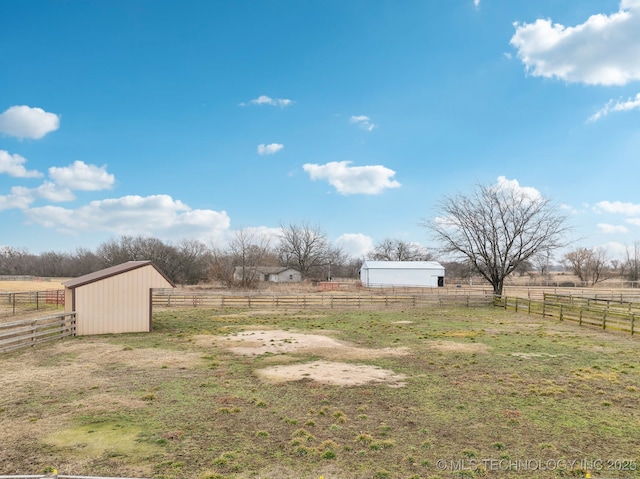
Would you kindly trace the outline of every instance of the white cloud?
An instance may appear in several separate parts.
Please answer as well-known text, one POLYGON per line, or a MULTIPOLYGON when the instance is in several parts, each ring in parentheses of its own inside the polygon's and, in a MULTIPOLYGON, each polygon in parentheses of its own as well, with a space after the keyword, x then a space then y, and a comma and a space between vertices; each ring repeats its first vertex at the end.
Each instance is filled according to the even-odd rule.
POLYGON ((565 203, 561 204, 559 206, 560 209, 567 212, 568 214, 575 215, 579 213, 579 210, 572 206, 565 203))
POLYGON ((28 171, 24 166, 27 160, 23 157, 17 154, 10 155, 6 150, 0 150, 0 174, 5 173, 12 177, 29 178, 44 176, 39 172, 34 170, 28 171))
POLYGON ((257 151, 259 155, 267 155, 274 154, 284 148, 284 144, 273 143, 271 144, 262 144, 258 145, 257 151))
POLYGON ((351 116, 350 118, 350 122, 353 123, 357 124, 362 128, 368 131, 372 131, 375 127, 376 125, 370 122, 370 118, 368 116, 362 115, 358 115, 360 116, 351 116))
POLYGON ((0 132, 12 136, 19 138, 24 138, 39 139, 43 137, 48 133, 58 129, 60 122, 58 115, 47 112, 40 108, 32 108, 25 105, 19 106, 12 106, 0 115, 0 132))
POLYGON ((34 194, 32 189, 19 186, 15 186, 11 188, 9 195, 0 195, 0 211, 13 208, 24 209, 28 208, 30 204, 34 201, 34 194))
POLYGON ((374 250, 374 243, 371 237, 360 233, 351 234, 350 232, 342 235, 335 240, 335 244, 343 250, 347 254, 355 258, 361 258, 365 256, 370 252, 374 250))
POLYGON ((627 223, 635 226, 640 226, 640 218, 629 218, 625 220, 627 223))
POLYGON ((480 0, 474 0, 474 4, 477 8, 480 4, 480 0))
POLYGON ((598 223, 597 226, 600 231, 605 234, 610 234, 627 233, 629 229, 622 225, 614 225, 603 223, 598 223))
POLYGON ((538 190, 532 187, 521 187, 517 179, 509 180, 503 176, 499 176, 497 180, 496 188, 499 190, 513 190, 518 194, 530 199, 534 201, 543 197, 538 190))
POLYGON ((610 15, 602 14, 591 15, 583 24, 566 27, 547 19, 539 19, 532 23, 514 23, 516 31, 509 43, 517 49, 518 56, 532 75, 551 78, 555 77, 570 83, 582 83, 596 85, 623 85, 634 80, 640 80, 640 0, 623 0, 618 11, 610 15))
POLYGON ((596 247, 605 251, 608 258, 612 259, 616 259, 621 261, 625 261, 627 257, 626 255, 629 248, 625 245, 621 243, 617 242, 607 242, 596 247))
POLYGON ((43 184, 36 188, 28 188, 21 186, 12 186, 10 195, 0 195, 0 210, 11 209, 15 208, 24 210, 28 208, 32 203, 38 199, 43 199, 54 202, 71 201, 75 199, 75 195, 68 189, 47 181, 46 180, 43 184))
POLYGON ((32 190, 34 197, 45 199, 54 202, 60 202, 71 201, 76 198, 70 189, 48 181, 45 181, 42 185, 32 190))
POLYGON ((99 167, 94 165, 88 165, 81 161, 77 161, 66 167, 49 167, 49 176, 59 185, 73 190, 92 191, 102 190, 111 188, 115 181, 114 175, 107 173, 106 166, 99 167))
POLYGON ((255 105, 266 105, 284 107, 292 105, 294 103, 292 100, 288 99, 275 98, 275 99, 265 95, 262 95, 257 98, 251 100, 247 102, 240 103, 240 106, 255 105))
POLYGON ((628 111, 636 109, 640 109, 640 92, 634 97, 636 98, 631 98, 626 101, 620 101, 614 102, 614 100, 610 100, 605 106, 593 115, 586 121, 593 122, 607 115, 612 112, 628 111))
POLYGON ((602 212, 620 214, 626 216, 640 216, 640 204, 636 204, 627 202, 613 201, 615 202, 606 201, 603 201, 596 203, 595 208, 596 212, 602 212))
MULTIPOLYGON (((42 199, 52 202, 73 201, 76 197, 72 190, 94 191, 111 188, 115 180, 114 176, 106 172, 106 167, 98 167, 94 165, 88 165, 81 161, 77 161, 67 167, 49 167, 49 174, 52 181, 44 181, 40 186, 33 188, 18 186, 13 187, 10 194, 0 196, 0 210, 13 208, 26 209, 37 199, 42 199)), ((21 164, 26 160, 18 155, 3 155, 7 152, 0 151, 0 172, 5 171, 13 172, 15 176, 42 176, 37 172, 27 172, 21 164)))
POLYGON ((400 182, 390 179, 395 175, 395 171, 380 165, 353 167, 349 166, 351 161, 342 161, 340 162, 330 162, 323 165, 313 164, 307 164, 303 165, 304 172, 307 172, 312 180, 325 179, 341 194, 345 195, 354 194, 378 194, 388 188, 396 188, 401 186, 400 182))
POLYGON ((137 196, 126 196, 119 198, 95 201, 76 209, 48 206, 28 209, 24 212, 32 222, 67 233, 73 234, 88 231, 102 231, 120 235, 130 234, 135 235, 147 235, 171 239, 192 238, 207 241, 224 233, 229 227, 230 221, 225 211, 218 212, 211 210, 192 209, 180 201, 174 199, 167 195, 154 195, 145 197, 137 196))

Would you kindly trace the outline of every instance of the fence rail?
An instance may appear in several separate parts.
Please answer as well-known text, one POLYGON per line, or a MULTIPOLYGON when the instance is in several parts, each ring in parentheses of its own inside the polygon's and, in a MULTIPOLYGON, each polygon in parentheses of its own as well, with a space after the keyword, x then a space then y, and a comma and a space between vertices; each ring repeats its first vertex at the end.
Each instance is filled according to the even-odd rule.
POLYGON ((493 301, 493 293, 488 291, 461 290, 451 289, 447 293, 413 294, 379 294, 356 293, 334 294, 325 293, 290 295, 258 294, 223 294, 211 292, 198 292, 162 289, 153 291, 152 299, 153 307, 196 307, 229 308, 348 308, 360 309, 377 308, 444 306, 490 306, 493 301))
POLYGON ((545 295, 543 302, 519 297, 496 296, 494 304, 499 307, 532 314, 539 314, 543 316, 556 318, 560 321, 569 321, 574 322, 581 326, 587 326, 600 328, 604 330, 612 330, 624 332, 633 335, 637 330, 636 320, 640 319, 640 304, 617 302, 610 300, 596 300, 592 298, 582 298, 554 295, 545 295))
POLYGON ((11 316, 23 312, 45 310, 50 310, 62 307, 65 301, 64 290, 43 290, 41 291, 11 292, 0 292, 0 316, 11 316))
POLYGON ((33 346, 48 341, 64 338, 70 336, 74 336, 76 332, 76 313, 72 312, 35 319, 24 320, 7 323, 0 323, 0 353, 33 346))

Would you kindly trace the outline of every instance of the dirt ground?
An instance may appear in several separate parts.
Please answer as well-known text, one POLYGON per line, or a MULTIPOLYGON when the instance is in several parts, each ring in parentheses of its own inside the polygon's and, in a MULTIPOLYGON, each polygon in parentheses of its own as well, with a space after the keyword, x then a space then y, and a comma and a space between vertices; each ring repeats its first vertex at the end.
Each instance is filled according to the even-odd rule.
POLYGON ((322 360, 298 364, 276 365, 256 371, 256 375, 262 379, 275 383, 308 379, 324 384, 343 385, 351 386, 372 383, 383 383, 391 387, 403 387, 405 377, 392 371, 369 365, 344 363, 337 359, 365 360, 378 357, 399 356, 410 354, 408 348, 386 348, 380 349, 360 348, 346 342, 330 338, 331 331, 324 331, 325 334, 312 334, 278 330, 267 330, 257 329, 222 338, 215 338, 201 336, 197 339, 202 345, 214 342, 234 353, 242 356, 281 355, 300 353, 322 356, 322 360))

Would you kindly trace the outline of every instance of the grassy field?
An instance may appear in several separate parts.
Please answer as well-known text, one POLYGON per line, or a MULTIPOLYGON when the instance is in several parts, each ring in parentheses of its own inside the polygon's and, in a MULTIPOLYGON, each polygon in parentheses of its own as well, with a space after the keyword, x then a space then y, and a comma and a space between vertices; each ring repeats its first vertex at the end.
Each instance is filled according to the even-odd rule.
POLYGON ((57 469, 60 474, 212 479, 237 478, 381 479, 386 478, 546 478, 573 477, 640 478, 640 342, 628 336, 586 329, 493 308, 396 311, 223 311, 190 309, 156 312, 153 333, 78 338, 0 357, 0 474, 34 474, 57 469))

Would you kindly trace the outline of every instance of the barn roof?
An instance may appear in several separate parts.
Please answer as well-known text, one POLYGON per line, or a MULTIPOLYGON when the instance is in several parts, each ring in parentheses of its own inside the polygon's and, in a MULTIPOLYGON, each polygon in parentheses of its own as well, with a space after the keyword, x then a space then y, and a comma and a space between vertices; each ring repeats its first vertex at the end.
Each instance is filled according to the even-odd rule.
POLYGON ((376 269, 443 269, 443 266, 439 262, 433 261, 370 261, 368 260, 363 263, 363 268, 376 269))
POLYGON ((144 261, 131 261, 97 271, 62 283, 66 287, 71 289, 108 278, 149 265, 150 265, 171 284, 172 288, 176 285, 159 269, 149 260, 144 261))

